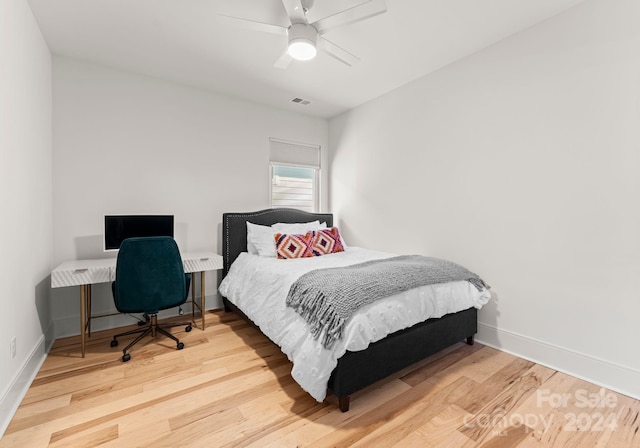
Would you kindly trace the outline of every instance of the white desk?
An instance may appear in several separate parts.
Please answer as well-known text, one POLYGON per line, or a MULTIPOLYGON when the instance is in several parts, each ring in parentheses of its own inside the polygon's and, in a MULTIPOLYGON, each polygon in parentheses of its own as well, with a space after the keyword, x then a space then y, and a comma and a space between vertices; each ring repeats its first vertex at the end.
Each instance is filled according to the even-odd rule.
MULTIPOLYGON (((51 272, 51 288, 75 286, 80 286, 80 324, 82 357, 85 357, 85 347, 86 335, 91 335, 91 319, 101 317, 118 314, 112 313, 93 315, 91 311, 91 284, 111 282, 115 280, 116 257, 107 259, 77 260, 64 262, 51 272)), ((200 253, 187 253, 181 254, 183 261, 185 273, 195 273, 200 272, 200 287, 201 291, 200 305, 195 302, 195 278, 192 279, 191 293, 192 313, 192 320, 195 325, 195 308, 197 307, 201 314, 203 331, 205 327, 204 309, 205 305, 205 280, 204 275, 205 271, 223 269, 223 257, 211 252, 202 252, 200 253)))

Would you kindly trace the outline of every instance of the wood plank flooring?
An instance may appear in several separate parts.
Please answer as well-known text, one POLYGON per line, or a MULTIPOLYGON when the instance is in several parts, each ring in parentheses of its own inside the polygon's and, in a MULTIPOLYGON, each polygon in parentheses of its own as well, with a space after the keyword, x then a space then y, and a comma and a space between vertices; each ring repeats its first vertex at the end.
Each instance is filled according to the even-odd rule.
POLYGON ((80 357, 79 337, 57 340, 0 442, 2 447, 308 447, 549 447, 640 447, 640 402, 553 370, 479 344, 472 346, 460 343, 352 396, 350 412, 341 413, 335 396, 329 395, 325 403, 317 403, 292 380, 289 373, 292 365, 272 342, 234 314, 215 311, 206 313, 207 329, 185 333, 181 326, 173 330, 186 346, 179 352, 168 338, 148 339, 131 350, 132 360, 122 364, 120 349, 108 346, 112 335, 121 329, 92 334, 85 359, 80 357))

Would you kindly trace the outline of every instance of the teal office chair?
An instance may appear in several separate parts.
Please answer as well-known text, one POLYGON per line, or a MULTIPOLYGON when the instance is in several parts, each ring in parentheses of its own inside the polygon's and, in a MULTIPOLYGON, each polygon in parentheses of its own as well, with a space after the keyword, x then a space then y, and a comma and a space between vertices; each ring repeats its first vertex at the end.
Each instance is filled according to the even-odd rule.
POLYGON ((184 344, 164 328, 186 325, 185 331, 192 331, 191 323, 172 323, 161 327, 157 322, 157 313, 161 310, 180 306, 186 301, 191 280, 191 274, 185 274, 181 257, 176 243, 172 237, 142 237, 123 240, 118 254, 116 266, 116 279, 111 285, 116 309, 122 313, 143 313, 148 322, 142 322, 143 327, 138 329, 115 335, 111 343, 111 347, 118 346, 118 337, 140 333, 134 340, 123 349, 122 362, 130 361, 129 349, 147 335, 155 336, 159 332, 176 341, 178 350, 184 349, 184 344))

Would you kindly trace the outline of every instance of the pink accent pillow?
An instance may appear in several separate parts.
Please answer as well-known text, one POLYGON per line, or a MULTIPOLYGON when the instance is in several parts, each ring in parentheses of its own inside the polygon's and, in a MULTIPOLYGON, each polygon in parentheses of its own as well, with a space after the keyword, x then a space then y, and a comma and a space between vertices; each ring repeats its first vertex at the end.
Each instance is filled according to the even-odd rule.
POLYGON ((328 229, 310 231, 305 234, 284 234, 278 233, 275 235, 276 251, 278 259, 302 258, 325 255, 344 251, 339 232, 337 227, 333 227, 328 229))

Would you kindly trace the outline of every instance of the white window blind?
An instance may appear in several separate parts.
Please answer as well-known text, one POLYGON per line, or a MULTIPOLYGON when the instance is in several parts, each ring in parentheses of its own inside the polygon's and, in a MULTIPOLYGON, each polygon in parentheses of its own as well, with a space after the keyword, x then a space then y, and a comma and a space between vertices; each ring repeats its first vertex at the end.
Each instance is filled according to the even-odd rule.
POLYGON ((319 169, 320 167, 320 147, 318 146, 295 143, 274 139, 270 139, 270 162, 273 164, 278 164, 302 166, 319 169))
POLYGON ((294 208, 312 212, 318 211, 319 197, 318 190, 320 162, 320 147, 316 146, 300 144, 271 139, 270 146, 271 192, 271 207, 279 207, 294 208))

